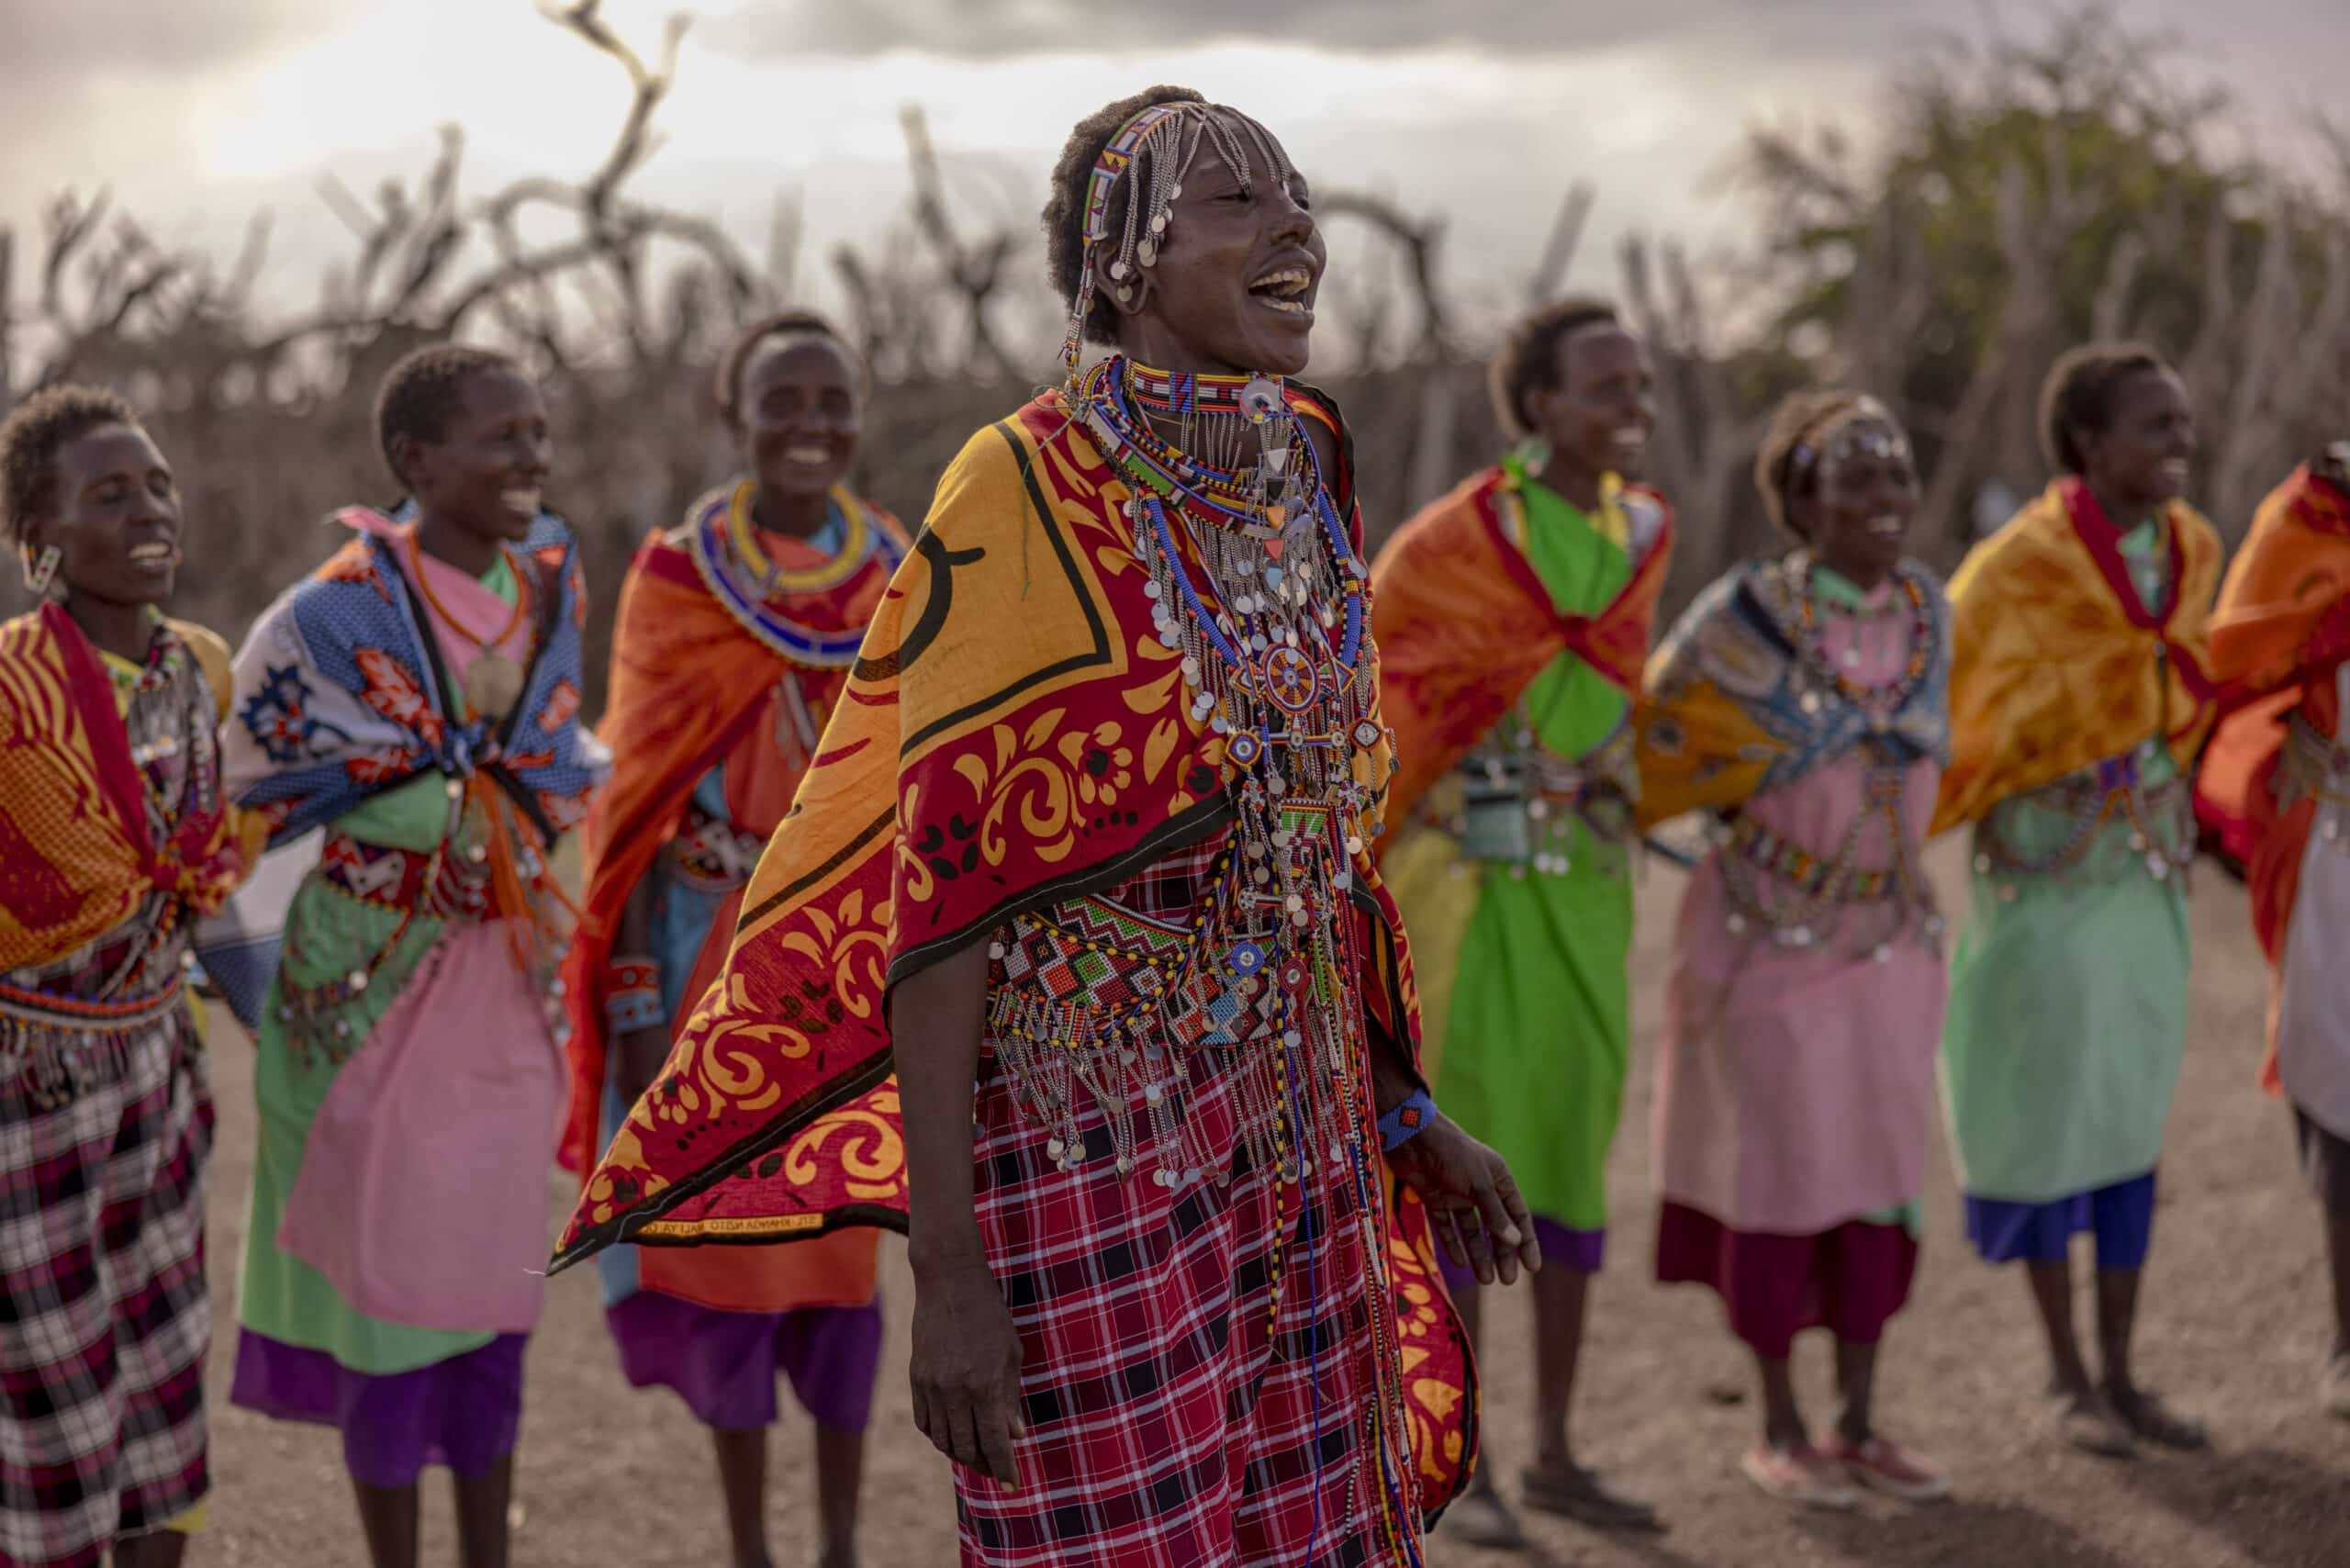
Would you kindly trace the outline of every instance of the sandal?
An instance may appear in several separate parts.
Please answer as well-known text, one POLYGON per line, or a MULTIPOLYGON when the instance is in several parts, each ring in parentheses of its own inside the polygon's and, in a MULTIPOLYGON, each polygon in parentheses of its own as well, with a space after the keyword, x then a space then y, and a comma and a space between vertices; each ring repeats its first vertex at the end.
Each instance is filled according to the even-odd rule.
POLYGON ((1494 1550, 1520 1550, 1528 1542, 1516 1517, 1491 1485, 1480 1485, 1455 1499, 1446 1511, 1440 1527, 1446 1536, 1465 1545, 1494 1550))
POLYGON ((2137 1444, 2132 1428, 2099 1394, 2057 1395, 2053 1404, 2057 1431, 2064 1440, 2077 1450, 2108 1459, 2134 1458, 2137 1444))
POLYGON ((1889 1439, 1874 1435, 1856 1444, 1837 1432, 1832 1432, 1817 1446, 1830 1462, 1841 1464, 1849 1476, 1863 1486, 1913 1505, 1937 1502, 1950 1497, 1951 1486, 1943 1472, 1929 1458, 1889 1439))
POLYGON ((1562 1473, 1539 1466, 1528 1466, 1521 1473, 1521 1488, 1526 1506, 1569 1518, 1596 1529, 1640 1532, 1661 1532, 1666 1528, 1653 1506, 1609 1488, 1595 1471, 1574 1466, 1562 1473))
POLYGON ((1859 1498, 1841 1470, 1807 1440, 1784 1448, 1759 1441, 1748 1450, 1741 1462, 1741 1471, 1763 1491, 1778 1500, 1819 1509, 1843 1511, 1855 1507, 1859 1498))
POLYGON ((2173 1415, 2156 1394, 2132 1387, 2127 1391, 2108 1389, 2105 1396, 2118 1417, 2139 1439, 2182 1451, 2199 1451, 2209 1448, 2209 1437, 2201 1424, 2173 1415))

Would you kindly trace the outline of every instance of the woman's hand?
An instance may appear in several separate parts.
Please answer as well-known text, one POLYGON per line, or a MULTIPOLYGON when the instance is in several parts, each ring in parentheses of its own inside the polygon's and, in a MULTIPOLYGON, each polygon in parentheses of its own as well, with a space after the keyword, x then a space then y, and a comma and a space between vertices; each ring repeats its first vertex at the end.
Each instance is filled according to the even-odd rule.
POLYGON ((1539 1271, 1542 1262, 1530 1215, 1502 1158, 1440 1113, 1427 1127, 1387 1157, 1392 1168, 1425 1202, 1437 1234, 1454 1265, 1472 1268, 1480 1283, 1515 1283, 1521 1260, 1528 1271, 1539 1271))
POLYGON ((913 1415, 918 1428, 939 1450, 957 1462, 989 1475, 1009 1490, 1017 1484, 1012 1443, 1026 1435, 1018 1402, 1023 1353, 1012 1316, 982 1257, 975 1255, 916 1271, 910 1375, 913 1415))

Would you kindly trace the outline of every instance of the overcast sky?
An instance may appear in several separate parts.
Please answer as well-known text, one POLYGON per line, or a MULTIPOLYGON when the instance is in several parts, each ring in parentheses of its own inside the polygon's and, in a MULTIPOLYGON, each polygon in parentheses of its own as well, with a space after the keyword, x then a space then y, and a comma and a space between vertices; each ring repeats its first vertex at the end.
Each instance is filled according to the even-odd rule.
MULTIPOLYGON (((695 14, 659 154, 632 187, 641 196, 709 212, 757 249, 779 193, 796 194, 816 253, 838 239, 871 241, 900 210, 905 193, 899 105, 923 105, 967 220, 1032 226, 1052 157, 1071 122, 1109 99, 1158 81, 1183 83, 1251 111, 1273 129, 1320 187, 1381 185, 1414 210, 1444 214, 1455 237, 1446 258, 1460 287, 1503 291, 1528 269, 1569 182, 1593 179, 1599 197, 1579 274, 1600 283, 1612 274, 1605 242, 1631 226, 1719 239, 1740 220, 1738 196, 1707 185, 1747 125, 1866 118, 1891 65, 1941 24, 1974 28, 1986 13, 2027 23, 2036 5, 1917 6, 1878 0, 688 0, 695 14)), ((0 221, 36 230, 44 202, 59 189, 108 186, 162 238, 231 251, 252 210, 275 214, 273 297, 297 305, 348 241, 315 188, 329 171, 357 191, 429 162, 437 124, 461 121, 471 138, 465 187, 476 195, 520 173, 582 174, 600 158, 627 100, 620 70, 538 18, 529 0, 0 0, 0 221)), ((2128 19, 2183 29, 2198 61, 2235 89, 2262 134, 2288 140, 2296 116, 2327 100, 2350 53, 2350 6, 2342 0, 2121 0, 2128 19)), ((651 51, 675 0, 605 0, 611 23, 651 51)))

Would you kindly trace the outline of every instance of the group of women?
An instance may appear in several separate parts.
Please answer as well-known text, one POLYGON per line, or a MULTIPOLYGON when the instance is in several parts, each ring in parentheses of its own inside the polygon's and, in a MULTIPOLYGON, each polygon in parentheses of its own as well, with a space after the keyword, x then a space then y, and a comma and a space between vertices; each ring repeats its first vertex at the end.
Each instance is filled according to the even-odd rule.
POLYGON ((1791 397, 1763 442, 1755 484, 1788 545, 1708 588, 1649 656, 1673 515, 1637 478, 1655 418, 1646 350, 1605 303, 1571 300, 1522 322, 1495 361, 1495 407, 1522 444, 1366 555, 1347 424, 1304 371, 1325 256, 1304 179, 1264 126, 1184 89, 1152 88, 1074 129, 1044 215, 1053 281, 1070 310, 1061 383, 970 438, 917 536, 844 487, 867 390, 855 355, 815 317, 760 320, 723 357, 715 390, 742 471, 638 551, 621 595, 606 712, 581 723, 583 598, 573 538, 541 501, 551 459, 540 393, 498 353, 436 346, 404 359, 379 391, 377 429, 402 504, 341 513, 347 542, 257 621, 241 651, 165 618, 185 526, 168 465, 120 398, 79 386, 36 393, 0 427, 6 523, 41 608, 0 628, 0 1560, 45 1567, 178 1562, 206 1495, 202 1179, 211 1125, 193 957, 255 1035, 260 1125, 231 1402, 340 1428, 370 1560, 415 1563, 421 1468, 449 1467, 468 1568, 504 1562, 525 1341, 540 1310, 543 1168, 557 1147, 584 1183, 554 1268, 596 1257, 621 1369, 708 1426, 736 1562, 766 1564, 765 1468, 780 1378, 815 1417, 821 1561, 854 1562, 861 1450, 878 1350, 876 1227, 911 1233, 913 1416, 954 1466, 963 1560, 995 1564, 1420 1563, 1433 1518, 1496 1545, 1520 1533, 1478 1450, 1473 1358, 1484 1286, 1534 1276, 1538 1426, 1523 1502, 1612 1529, 1659 1521, 1580 1462, 1567 1421, 1629 1052, 1630 876, 1651 826, 1694 815, 1707 834, 1677 923, 1656 1074, 1657 1277, 1713 1287, 1759 1369, 1763 1428, 1743 1467, 1771 1495, 1816 1506, 1943 1494, 1940 1468, 1874 1422, 1876 1347, 1914 1272, 1937 1065, 1978 1250, 2028 1266, 2065 1437, 2105 1454, 2203 1439, 2134 1379, 2129 1355, 2164 1122, 2185 1043, 2187 868, 2204 835, 2244 868, 2277 980, 2272 1056, 2330 1225, 2342 1321, 2325 1397, 2350 1415, 2350 1008, 2322 943, 2348 922, 2350 448, 2300 471, 2266 503, 2221 594, 2217 536, 2182 500, 2193 442, 2184 387, 2151 352, 2098 344, 2052 371, 2042 423, 2055 481, 1942 586, 1904 551, 1920 490, 1904 431, 1864 395, 1791 397), (1972 827, 1972 901, 1954 951, 1919 856, 1930 833, 1972 827), (1816 1438, 1793 1393, 1791 1341, 1833 1332, 1841 1407, 1816 1438), (2098 1371, 2077 1345, 2067 1254, 2076 1231, 2097 1240, 2098 1371), (551 868, 561 835, 585 826, 577 903, 551 868))

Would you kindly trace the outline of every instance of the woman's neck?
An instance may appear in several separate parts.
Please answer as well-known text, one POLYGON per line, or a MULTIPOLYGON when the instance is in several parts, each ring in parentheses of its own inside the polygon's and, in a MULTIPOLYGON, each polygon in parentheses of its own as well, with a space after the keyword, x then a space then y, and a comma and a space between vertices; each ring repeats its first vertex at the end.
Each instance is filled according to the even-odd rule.
POLYGON ((1815 554, 1814 562, 1819 569, 1832 573, 1850 586, 1864 598, 1874 593, 1890 578, 1891 572, 1873 563, 1866 566, 1849 565, 1831 560, 1815 554))
POLYGON ((1596 511, 1601 501, 1605 476, 1560 459, 1555 452, 1532 471, 1550 489, 1586 514, 1596 511))
POLYGON ((755 482, 748 510, 755 525, 778 534, 806 541, 821 531, 832 512, 832 499, 830 492, 806 492, 791 495, 755 482))
POLYGON ((144 664, 151 642, 158 612, 150 604, 118 604, 99 600, 85 595, 74 595, 67 600, 65 610, 95 647, 133 664, 144 664))
POLYGON ((2085 481, 2105 518, 2118 532, 2127 532, 2141 523, 2155 517, 2162 509, 2162 503, 2132 496, 2125 491, 2085 481))
POLYGON ((420 513, 414 529, 418 549, 475 577, 486 576, 495 566, 502 554, 500 543, 463 529, 432 513, 420 513))

